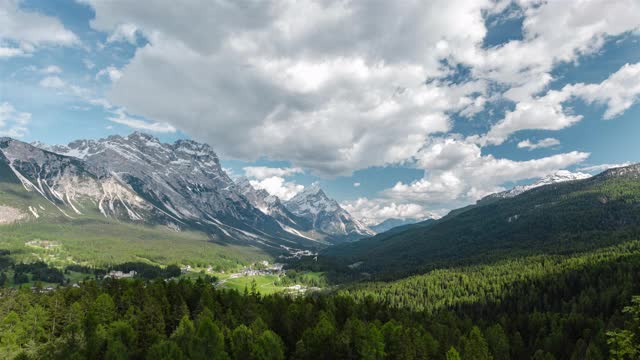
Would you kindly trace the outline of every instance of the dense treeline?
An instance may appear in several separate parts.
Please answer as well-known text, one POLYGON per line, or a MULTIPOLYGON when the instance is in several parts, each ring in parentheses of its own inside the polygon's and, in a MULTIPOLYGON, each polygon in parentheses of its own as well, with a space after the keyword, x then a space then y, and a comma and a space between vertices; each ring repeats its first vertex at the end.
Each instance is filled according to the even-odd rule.
MULTIPOLYGON (((126 272, 135 271, 135 277, 148 280, 157 279, 165 279, 178 277, 182 274, 179 265, 172 264, 165 267, 139 262, 128 262, 112 266, 106 269, 91 267, 75 264, 67 265, 63 271, 42 261, 38 261, 27 263, 15 263, 11 257, 9 251, 0 249, 0 287, 9 285, 9 277, 6 273, 11 270, 13 272, 12 285, 18 285, 37 282, 55 284, 69 284, 69 279, 64 275, 73 272, 84 274, 86 278, 102 279, 109 271, 113 270, 126 272)), ((214 276, 203 275, 211 282, 218 280, 214 276)))
POLYGON ((623 312, 627 314, 627 318, 623 327, 611 331, 607 333, 610 350, 611 358, 615 360, 622 359, 637 359, 640 355, 640 296, 634 296, 631 305, 624 308, 623 312))
POLYGON ((112 267, 112 270, 117 270, 125 272, 135 271, 136 275, 145 279, 169 278, 176 277, 180 276, 181 272, 180 267, 174 264, 169 265, 165 268, 145 263, 139 262, 127 262, 125 263, 119 264, 112 267))
MULTIPOLYGON (((505 299, 514 298, 520 302, 522 297, 538 296, 557 300, 565 296, 574 296, 585 292, 596 292, 598 296, 605 296, 629 299, 630 291, 640 284, 634 284, 632 280, 639 279, 640 263, 640 241, 633 241, 589 252, 567 255, 541 255, 507 260, 492 264, 478 265, 457 268, 441 269, 391 282, 366 282, 346 287, 341 291, 361 301, 368 297, 389 306, 406 308, 416 311, 426 311, 431 313, 441 309, 459 308, 471 304, 482 306, 498 302, 505 307, 505 299)), ((603 299, 602 303, 610 304, 616 299, 603 299)), ((548 308, 552 303, 547 302, 539 306, 548 308)))
POLYGON ((322 359, 604 359, 624 351, 622 359, 633 359, 628 349, 638 338, 628 335, 638 327, 628 318, 640 313, 622 309, 630 304, 632 294, 640 292, 640 242, 631 243, 565 258, 542 257, 517 260, 484 266, 447 270, 388 284, 374 283, 332 294, 294 297, 280 295, 262 296, 256 293, 217 290, 207 281, 171 280, 87 281, 80 288, 68 287, 47 293, 26 289, 3 289, 0 293, 0 354, 26 359, 322 359))

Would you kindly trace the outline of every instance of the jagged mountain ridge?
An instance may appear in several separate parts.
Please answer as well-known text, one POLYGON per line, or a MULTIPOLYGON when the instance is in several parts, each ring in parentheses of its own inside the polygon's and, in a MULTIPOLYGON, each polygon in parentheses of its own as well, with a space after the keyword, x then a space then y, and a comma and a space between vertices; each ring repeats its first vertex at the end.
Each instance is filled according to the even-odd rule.
POLYGON ((235 181, 242 192, 255 206, 276 219, 285 230, 297 235, 314 239, 323 242, 330 243, 341 242, 347 240, 354 240, 375 234, 375 233, 353 217, 334 200, 328 197, 324 191, 314 184, 284 203, 276 196, 270 195, 263 189, 255 189, 247 178, 241 177, 235 181))
POLYGON ((179 140, 172 144, 162 143, 153 136, 137 132, 125 137, 113 136, 98 140, 78 140, 69 144, 46 147, 48 151, 82 160, 91 171, 99 176, 111 175, 118 178, 142 198, 174 219, 183 226, 202 230, 212 235, 215 240, 231 239, 273 248, 281 248, 315 246, 311 240, 286 231, 271 217, 258 209, 242 194, 237 186, 221 167, 218 157, 208 145, 189 140, 179 140))
POLYGON ((352 240, 375 235, 376 233, 359 220, 354 218, 333 199, 329 198, 323 190, 316 184, 313 184, 284 203, 285 207, 292 213, 311 222, 313 229, 330 237, 337 237, 352 240))
POLYGON ((36 206, 30 206, 29 211, 33 217, 38 218, 45 205, 54 207, 62 215, 69 218, 83 215, 86 211, 99 211, 103 216, 138 221, 145 219, 153 219, 169 226, 174 226, 173 220, 140 197, 117 178, 109 174, 97 175, 89 171, 84 163, 80 160, 41 150, 25 143, 8 138, 0 138, 0 161, 4 163, 2 171, 6 180, 22 185, 25 191, 39 194, 44 202, 36 206))
MULTIPOLYGON (((295 214, 279 199, 263 190, 255 190, 246 179, 232 180, 222 168, 215 152, 208 145, 189 140, 179 140, 172 144, 162 143, 155 137, 139 132, 126 136, 112 136, 98 140, 78 140, 65 145, 50 146, 42 143, 25 144, 15 140, 10 141, 54 157, 58 161, 77 163, 87 174, 83 179, 99 179, 99 183, 110 184, 126 198, 122 202, 114 194, 114 209, 124 208, 114 217, 129 221, 148 221, 149 219, 178 228, 194 228, 205 231, 215 239, 231 239, 274 248, 292 248, 324 246, 332 243, 355 239, 373 234, 369 229, 362 231, 359 225, 351 225, 351 216, 338 206, 335 210, 341 214, 333 218, 340 223, 332 228, 326 221, 318 222, 321 227, 316 228, 314 221, 307 217, 295 214), (129 199, 136 199, 135 207, 129 199)), ((94 191, 91 201, 100 205, 98 192, 94 191)))
POLYGON ((324 241, 324 236, 313 231, 313 224, 306 219, 295 215, 288 210, 277 196, 269 194, 265 189, 255 189, 248 178, 244 177, 236 178, 236 183, 241 192, 252 204, 263 212, 276 220, 284 230, 293 234, 326 244, 331 243, 324 241))

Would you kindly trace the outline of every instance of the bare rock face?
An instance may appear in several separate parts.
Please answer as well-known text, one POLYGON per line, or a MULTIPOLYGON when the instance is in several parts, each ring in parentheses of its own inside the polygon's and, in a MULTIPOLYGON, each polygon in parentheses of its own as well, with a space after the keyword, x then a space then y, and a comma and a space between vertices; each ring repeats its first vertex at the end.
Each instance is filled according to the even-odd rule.
POLYGON ((8 206, 0 205, 0 224, 9 224, 14 223, 27 218, 27 214, 23 212, 19 209, 8 206))
POLYGON ((311 223, 312 228, 320 233, 325 234, 336 241, 345 240, 353 240, 369 236, 375 235, 374 231, 368 228, 365 224, 354 218, 333 199, 329 198, 323 190, 318 186, 314 184, 295 196, 284 204, 289 211, 295 215, 305 219, 311 223))
MULTIPOLYGON (((113 136, 98 140, 79 140, 66 145, 48 146, 37 144, 55 156, 60 156, 80 162, 88 172, 103 183, 121 184, 138 198, 168 225, 205 231, 215 239, 239 241, 273 249, 288 247, 304 247, 317 245, 312 240, 286 230, 278 221, 252 203, 235 183, 224 171, 215 152, 207 145, 188 140, 179 140, 172 144, 162 143, 157 138, 137 132, 125 137, 113 136)), ((120 189, 108 187, 111 194, 120 189)), ((85 179, 89 184, 92 180, 85 179)))
MULTIPOLYGON (((312 248, 346 240, 351 240, 375 234, 350 215, 320 189, 313 187, 286 203, 262 190, 254 189, 247 179, 232 180, 222 168, 218 156, 208 145, 188 140, 180 140, 170 144, 161 142, 153 136, 137 132, 125 137, 113 136, 98 140, 78 140, 66 145, 49 146, 41 143, 28 144, 8 138, 0 138, 0 169, 6 181, 21 185, 28 193, 35 194, 59 215, 74 218, 95 214, 119 220, 166 225, 173 229, 193 229, 206 232, 213 240, 232 241, 274 250, 312 248)), ((43 210, 34 206, 35 218, 43 215, 43 210)), ((30 209, 23 209, 28 217, 30 209)))
MULTIPOLYGON (((107 217, 124 218, 133 221, 141 221, 145 219, 156 219, 161 217, 154 208, 138 195, 115 177, 108 175, 99 176, 89 171, 87 165, 79 159, 64 156, 43 150, 22 142, 5 138, 0 141, 0 150, 6 171, 22 185, 25 191, 40 195, 47 205, 54 207, 60 213, 69 218, 82 215, 86 212, 98 211, 107 217)), ((38 207, 32 205, 29 210, 34 217, 39 218, 38 207)))

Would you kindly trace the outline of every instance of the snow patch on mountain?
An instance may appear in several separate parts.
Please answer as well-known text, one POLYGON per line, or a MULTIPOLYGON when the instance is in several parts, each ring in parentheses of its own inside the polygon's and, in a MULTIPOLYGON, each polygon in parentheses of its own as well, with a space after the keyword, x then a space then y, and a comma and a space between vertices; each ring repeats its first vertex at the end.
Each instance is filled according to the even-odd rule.
POLYGON ((486 196, 485 199, 494 198, 511 198, 521 194, 529 190, 543 186, 557 183, 587 179, 592 176, 589 174, 578 172, 572 172, 565 170, 560 170, 556 172, 548 175, 531 184, 525 185, 520 185, 508 190, 486 196))

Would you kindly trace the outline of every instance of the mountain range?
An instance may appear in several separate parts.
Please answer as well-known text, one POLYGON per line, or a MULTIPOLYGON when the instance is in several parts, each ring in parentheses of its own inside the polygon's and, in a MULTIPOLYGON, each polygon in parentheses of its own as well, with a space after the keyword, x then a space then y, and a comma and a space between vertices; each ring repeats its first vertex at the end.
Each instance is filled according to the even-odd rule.
POLYGON ((0 138, 0 176, 4 182, 23 185, 19 189, 13 188, 4 199, 4 208, 19 205, 17 212, 34 221, 45 221, 49 218, 79 218, 91 214, 133 223, 164 225, 176 231, 188 229, 206 232, 212 241, 240 243, 275 251, 315 248, 369 236, 375 233, 355 219, 316 186, 312 186, 286 203, 262 190, 255 190, 247 179, 232 180, 222 168, 218 156, 208 145, 189 140, 179 140, 172 144, 161 143, 157 138, 137 132, 125 137, 113 136, 98 140, 80 140, 64 145, 29 144, 9 138, 0 138), (29 202, 21 202, 17 200, 38 195, 29 202))
POLYGON ((2 222, 31 221, 43 222, 103 218, 133 224, 163 226, 174 231, 193 230, 205 233, 212 242, 246 245, 277 253, 325 249, 322 253, 349 263, 363 262, 363 268, 370 272, 397 270, 416 271, 439 261, 482 256, 525 247, 542 238, 548 246, 564 247, 553 242, 568 236, 578 237, 600 231, 619 230, 632 223, 637 209, 627 196, 634 196, 635 177, 639 176, 638 165, 612 169, 593 177, 587 174, 559 171, 530 184, 487 196, 473 205, 451 211, 447 216, 436 220, 389 219, 371 228, 351 215, 315 183, 285 202, 262 189, 256 189, 248 178, 231 179, 221 166, 218 156, 208 145, 189 140, 179 140, 171 144, 163 143, 149 135, 137 132, 125 137, 113 136, 98 140, 78 140, 66 145, 29 144, 9 138, 0 138, 0 211, 2 222))

